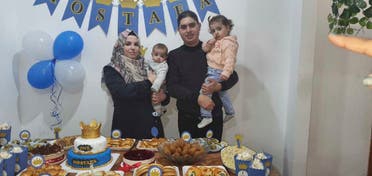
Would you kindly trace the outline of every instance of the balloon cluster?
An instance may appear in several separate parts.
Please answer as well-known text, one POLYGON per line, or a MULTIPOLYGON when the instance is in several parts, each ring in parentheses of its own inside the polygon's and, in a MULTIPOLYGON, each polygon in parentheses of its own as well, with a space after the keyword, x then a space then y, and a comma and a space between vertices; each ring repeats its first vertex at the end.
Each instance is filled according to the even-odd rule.
POLYGON ((45 89, 53 85, 57 81, 65 91, 72 92, 76 92, 82 89, 85 76, 85 71, 82 65, 78 62, 76 58, 79 57, 84 45, 82 38, 79 34, 73 31, 65 31, 59 34, 52 45, 52 39, 47 33, 40 31, 35 31, 27 34, 23 39, 23 47, 27 54, 34 58, 41 60, 32 65, 27 74, 27 80, 31 86, 37 89, 45 89), (51 55, 52 51, 54 55, 51 55))

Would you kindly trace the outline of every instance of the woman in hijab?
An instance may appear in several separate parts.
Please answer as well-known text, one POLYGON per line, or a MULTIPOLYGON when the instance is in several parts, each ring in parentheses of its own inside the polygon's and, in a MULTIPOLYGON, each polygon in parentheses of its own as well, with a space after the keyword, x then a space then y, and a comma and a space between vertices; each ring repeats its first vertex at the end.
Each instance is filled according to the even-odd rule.
POLYGON ((114 46, 110 63, 103 68, 103 82, 106 86, 111 94, 114 105, 114 109, 112 125, 112 130, 119 129, 122 133, 122 138, 128 138, 143 139, 155 137, 164 137, 164 131, 160 117, 155 117, 151 114, 154 112, 152 104, 162 102, 162 104, 166 104, 170 101, 163 92, 152 94, 151 90, 152 82, 156 79, 155 75, 151 73, 147 74, 145 67, 144 58, 140 56, 140 42, 138 36, 132 31, 126 30, 120 34, 118 39, 114 46))

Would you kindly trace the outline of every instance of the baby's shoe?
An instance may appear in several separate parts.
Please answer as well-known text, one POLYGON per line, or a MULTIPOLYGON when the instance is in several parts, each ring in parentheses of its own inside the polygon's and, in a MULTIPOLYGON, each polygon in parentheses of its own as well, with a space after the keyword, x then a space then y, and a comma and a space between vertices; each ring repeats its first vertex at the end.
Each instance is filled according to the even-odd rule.
POLYGON ((234 114, 226 114, 223 119, 223 123, 225 123, 232 119, 233 117, 234 119, 234 114))
POLYGON ((213 120, 212 118, 203 118, 201 122, 197 125, 199 129, 200 128, 203 128, 214 121, 213 120))

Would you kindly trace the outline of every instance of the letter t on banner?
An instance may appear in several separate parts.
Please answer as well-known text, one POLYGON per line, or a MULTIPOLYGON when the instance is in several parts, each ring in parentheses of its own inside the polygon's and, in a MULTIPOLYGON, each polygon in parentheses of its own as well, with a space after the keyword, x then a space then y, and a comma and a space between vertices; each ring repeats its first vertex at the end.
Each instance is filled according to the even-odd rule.
POLYGON ((133 0, 122 0, 121 2, 120 0, 120 5, 118 9, 118 34, 119 34, 127 29, 129 29, 133 31, 138 34, 138 19, 139 11, 137 3, 133 0))
POLYGON ((213 12, 217 14, 220 14, 219 10, 215 1, 216 0, 193 0, 196 8, 198 12, 199 16, 200 17, 202 22, 203 22, 206 15, 207 11, 213 12))

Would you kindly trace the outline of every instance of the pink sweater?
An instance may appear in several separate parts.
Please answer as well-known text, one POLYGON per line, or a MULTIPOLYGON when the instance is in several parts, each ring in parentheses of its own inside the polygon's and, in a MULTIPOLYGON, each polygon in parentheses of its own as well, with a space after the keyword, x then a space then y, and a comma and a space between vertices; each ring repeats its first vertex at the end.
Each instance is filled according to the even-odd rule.
POLYGON ((236 57, 238 48, 237 36, 227 36, 219 40, 217 40, 214 45, 214 46, 208 54, 207 52, 207 58, 208 66, 217 69, 223 70, 221 74, 227 77, 229 77, 232 73, 234 69, 236 61, 236 57))

